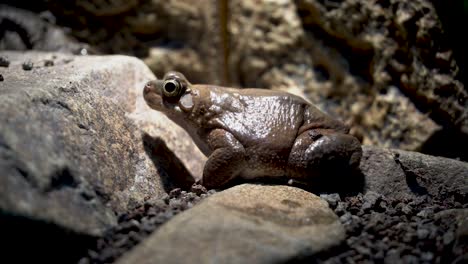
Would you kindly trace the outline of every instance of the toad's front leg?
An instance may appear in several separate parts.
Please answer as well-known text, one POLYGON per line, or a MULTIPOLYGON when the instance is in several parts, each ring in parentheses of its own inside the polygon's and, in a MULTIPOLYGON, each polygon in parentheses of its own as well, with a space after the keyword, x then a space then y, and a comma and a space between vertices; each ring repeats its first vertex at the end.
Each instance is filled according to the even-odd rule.
POLYGON ((221 187, 240 174, 245 164, 245 149, 237 139, 230 133, 222 129, 214 129, 208 134, 207 139, 208 145, 212 151, 211 155, 209 156, 204 168, 202 183, 206 188, 214 188, 221 187))

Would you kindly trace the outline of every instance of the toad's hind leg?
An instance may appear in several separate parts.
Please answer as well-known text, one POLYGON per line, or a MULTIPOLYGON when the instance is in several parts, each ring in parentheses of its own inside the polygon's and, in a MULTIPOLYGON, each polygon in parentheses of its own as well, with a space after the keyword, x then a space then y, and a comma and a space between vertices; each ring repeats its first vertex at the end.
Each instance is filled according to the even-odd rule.
POLYGON ((362 154, 362 149, 359 141, 354 137, 350 135, 326 129, 311 129, 300 134, 295 141, 290 153, 288 161, 291 177, 305 180, 315 176, 324 176, 324 174, 355 169, 359 164, 362 154))

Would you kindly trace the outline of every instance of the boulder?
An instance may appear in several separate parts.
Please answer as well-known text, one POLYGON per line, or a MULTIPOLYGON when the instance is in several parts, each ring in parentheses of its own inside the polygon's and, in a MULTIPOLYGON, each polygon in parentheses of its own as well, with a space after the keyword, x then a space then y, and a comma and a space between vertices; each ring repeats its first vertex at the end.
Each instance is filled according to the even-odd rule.
MULTIPOLYGON (((150 197, 161 197, 172 187, 163 178, 176 172, 184 179, 184 184, 193 180, 191 169, 195 168, 193 175, 200 174, 203 158, 185 132, 161 114, 149 109, 143 101, 141 91, 145 82, 155 78, 143 62, 135 58, 124 56, 75 56, 58 53, 22 52, 4 52, 0 54, 5 66, 0 69, 3 79, 0 83, 0 169, 0 221, 4 232, 11 230, 12 238, 22 236, 14 233, 29 230, 25 226, 37 226, 34 231, 48 230, 48 234, 75 234, 81 237, 101 236, 105 231, 116 224, 116 215, 127 211, 150 197), (154 153, 166 159, 156 159, 154 153)), ((31 232, 30 237, 42 237, 31 232)))
POLYGON ((379 147, 364 146, 360 169, 364 177, 364 191, 368 192, 371 191, 379 193, 389 198, 404 199, 404 197, 412 197, 427 194, 432 197, 442 199, 451 197, 458 200, 462 203, 468 203, 468 163, 448 158, 431 156, 419 153, 399 150, 378 148, 379 147))
POLYGON ((329 207, 325 201, 313 194, 294 187, 242 184, 231 188, 211 196, 195 207, 178 215, 164 225, 147 239, 116 262, 120 264, 129 263, 210 263, 214 262, 231 263, 283 263, 288 260, 293 260, 302 256, 309 256, 339 244, 344 238, 344 230, 337 217, 329 207))

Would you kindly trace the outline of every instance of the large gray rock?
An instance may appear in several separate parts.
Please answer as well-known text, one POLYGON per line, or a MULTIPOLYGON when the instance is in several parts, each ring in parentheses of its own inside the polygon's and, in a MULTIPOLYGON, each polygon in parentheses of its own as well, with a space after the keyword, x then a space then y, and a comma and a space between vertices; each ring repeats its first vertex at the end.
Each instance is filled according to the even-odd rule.
POLYGON ((199 205, 177 216, 163 226, 142 243, 121 258, 117 263, 269 263, 280 263, 297 257, 311 255, 339 244, 344 238, 344 229, 339 222, 338 218, 328 206, 326 202, 315 195, 294 187, 284 186, 268 186, 244 184, 229 189, 209 197, 199 205))
POLYGON ((186 133, 160 114, 147 108, 140 95, 145 82, 156 77, 139 59, 123 56, 73 56, 56 53, 16 52, 0 52, 0 56, 10 61, 9 67, 0 68, 4 81, 0 82, 0 169, 0 210, 3 215, 11 215, 59 226, 69 231, 87 235, 98 236, 116 223, 115 215, 124 212, 148 198, 162 196, 167 187, 161 177, 176 171, 184 173, 185 180, 193 178, 188 171, 197 166, 199 175, 200 171, 193 144, 186 133), (154 151, 159 151, 158 155, 170 157, 171 163, 155 159, 154 151), (23 70, 28 68, 24 63, 33 65, 32 70, 23 70), (154 127, 149 124, 152 120, 160 125, 154 127), (174 143, 166 145, 163 140, 174 143), (178 152, 182 158, 177 157, 178 152))
POLYGON ((364 190, 377 192, 391 198, 401 198, 426 194, 435 197, 443 199, 447 197, 454 197, 464 203, 468 202, 468 163, 446 158, 426 155, 420 153, 389 149, 384 149, 376 147, 363 146, 363 157, 361 161, 360 168, 364 177, 364 190))

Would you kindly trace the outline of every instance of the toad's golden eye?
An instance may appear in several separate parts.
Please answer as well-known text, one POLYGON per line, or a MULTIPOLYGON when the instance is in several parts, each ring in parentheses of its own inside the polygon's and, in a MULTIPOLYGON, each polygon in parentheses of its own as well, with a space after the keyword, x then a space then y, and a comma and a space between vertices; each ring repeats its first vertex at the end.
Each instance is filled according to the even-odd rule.
POLYGON ((182 92, 182 86, 178 80, 170 79, 163 82, 163 92, 166 97, 174 97, 179 96, 182 92))

